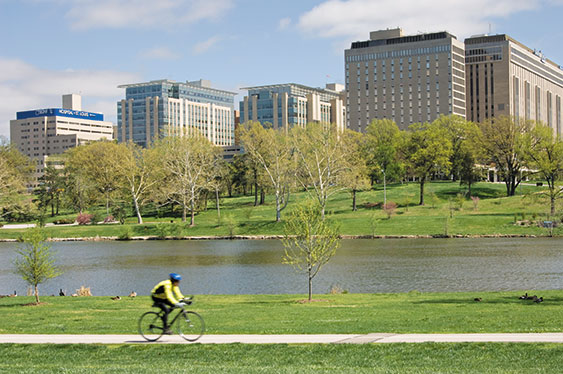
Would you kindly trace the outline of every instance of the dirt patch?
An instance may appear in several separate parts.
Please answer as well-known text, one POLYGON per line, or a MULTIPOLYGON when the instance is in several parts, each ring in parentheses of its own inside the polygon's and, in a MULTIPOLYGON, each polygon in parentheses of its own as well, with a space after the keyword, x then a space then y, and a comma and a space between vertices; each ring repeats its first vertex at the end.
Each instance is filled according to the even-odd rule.
POLYGON ((32 302, 34 303, 23 304, 23 306, 36 306, 49 304, 45 302, 38 302, 40 303, 32 302))
POLYGON ((311 300, 305 299, 303 300, 298 300, 297 302, 301 304, 311 303, 320 302, 329 302, 329 300, 323 299, 313 299, 311 300))

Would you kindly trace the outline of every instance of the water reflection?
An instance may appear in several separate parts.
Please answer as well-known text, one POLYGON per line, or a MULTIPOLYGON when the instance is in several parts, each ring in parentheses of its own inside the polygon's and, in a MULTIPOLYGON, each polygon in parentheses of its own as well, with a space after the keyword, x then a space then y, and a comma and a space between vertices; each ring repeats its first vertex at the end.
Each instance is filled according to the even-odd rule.
MULTIPOLYGON (((318 275, 314 282, 314 291, 325 293, 333 285, 355 292, 456 291, 531 289, 563 289, 563 239, 543 238, 531 239, 503 238, 499 239, 429 239, 345 240, 334 258, 318 275)), ((182 288, 187 294, 286 293, 305 293, 307 285, 305 275, 297 273, 289 266, 280 264, 284 249, 278 240, 262 241, 157 241, 135 242, 71 242, 53 243, 58 265, 65 271, 61 276, 45 283, 41 288, 45 294, 56 294, 61 287, 71 293, 82 285, 90 287, 95 295, 122 295, 134 290, 141 294, 148 294, 153 285, 172 271, 182 273, 184 277, 182 288)), ((13 271, 16 243, 0 243, 0 294, 11 293, 15 289, 21 294, 25 293, 26 285, 13 271)))

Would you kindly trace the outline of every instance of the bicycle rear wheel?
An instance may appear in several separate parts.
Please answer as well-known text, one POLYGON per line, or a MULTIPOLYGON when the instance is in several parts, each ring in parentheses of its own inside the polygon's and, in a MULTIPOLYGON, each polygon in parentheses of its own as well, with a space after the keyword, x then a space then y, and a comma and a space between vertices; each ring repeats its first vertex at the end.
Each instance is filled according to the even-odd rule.
POLYGON ((164 331, 164 324, 162 319, 159 313, 153 312, 145 312, 140 318, 138 322, 138 331, 140 335, 148 341, 156 341, 163 335, 164 331))
POLYGON ((204 334, 205 328, 204 320, 200 315, 195 312, 191 311, 184 311, 178 318, 178 332, 181 337, 188 341, 193 342, 197 340, 204 334))

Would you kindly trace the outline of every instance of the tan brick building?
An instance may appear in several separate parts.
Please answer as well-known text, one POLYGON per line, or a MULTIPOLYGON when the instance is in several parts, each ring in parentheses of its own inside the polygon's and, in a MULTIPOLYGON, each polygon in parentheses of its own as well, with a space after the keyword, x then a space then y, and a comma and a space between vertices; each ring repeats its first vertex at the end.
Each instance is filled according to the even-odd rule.
POLYGON ((466 88, 465 83, 464 44, 447 32, 442 32, 404 36, 400 28, 371 32, 370 40, 355 42, 345 52, 346 96, 347 122, 348 128, 362 132, 373 119, 390 119, 396 122, 399 127, 403 129, 416 122, 430 122, 443 114, 447 115, 454 114, 465 118, 466 104, 465 96, 466 88))
POLYGON ((563 94, 563 70, 559 65, 546 58, 541 52, 529 48, 508 36, 503 34, 497 35, 472 37, 465 40, 467 105, 467 119, 476 122, 480 122, 492 117, 507 115, 543 122, 553 129, 555 134, 562 135, 562 124, 561 101, 563 94))

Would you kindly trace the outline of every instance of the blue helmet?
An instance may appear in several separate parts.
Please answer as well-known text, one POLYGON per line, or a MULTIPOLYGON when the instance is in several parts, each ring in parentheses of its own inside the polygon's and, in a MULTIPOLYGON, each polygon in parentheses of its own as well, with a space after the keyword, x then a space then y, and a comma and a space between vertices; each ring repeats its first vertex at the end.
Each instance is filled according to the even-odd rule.
POLYGON ((179 274, 175 273, 170 273, 169 275, 171 280, 178 281, 180 281, 182 278, 183 277, 179 274))

